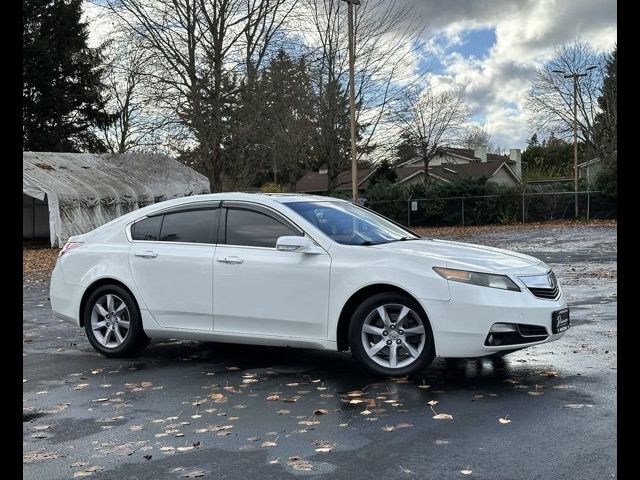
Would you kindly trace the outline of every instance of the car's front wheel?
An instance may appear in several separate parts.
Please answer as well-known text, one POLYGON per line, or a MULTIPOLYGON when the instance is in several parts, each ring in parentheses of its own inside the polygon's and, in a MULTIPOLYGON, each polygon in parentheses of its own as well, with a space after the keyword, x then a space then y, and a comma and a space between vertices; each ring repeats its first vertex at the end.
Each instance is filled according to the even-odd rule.
POLYGON ((86 302, 83 314, 84 326, 88 340, 96 351, 107 357, 125 357, 134 355, 146 347, 150 340, 144 333, 139 311, 133 297, 128 291, 117 285, 103 285, 92 292, 86 302))
POLYGON ((432 361, 435 355, 432 330, 421 306, 413 299, 407 296, 395 293, 381 293, 373 296, 362 303, 354 312, 350 323, 349 334, 350 347, 353 355, 364 367, 374 374, 386 376, 393 376, 413 374, 426 368, 432 361))

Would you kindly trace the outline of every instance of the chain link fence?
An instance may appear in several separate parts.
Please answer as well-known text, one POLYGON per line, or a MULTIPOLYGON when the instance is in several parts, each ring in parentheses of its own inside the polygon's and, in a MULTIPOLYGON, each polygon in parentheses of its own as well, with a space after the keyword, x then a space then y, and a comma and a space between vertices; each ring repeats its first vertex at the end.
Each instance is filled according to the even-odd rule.
MULTIPOLYGON (((436 195, 420 198, 409 198, 405 200, 371 201, 367 202, 367 206, 383 215, 409 227, 502 224, 546 221, 575 218, 575 191, 567 192, 538 192, 510 193, 495 195, 455 197, 440 197, 436 195)), ((617 214, 616 204, 607 196, 598 191, 578 191, 578 217, 585 219, 596 219, 615 218, 617 214)))

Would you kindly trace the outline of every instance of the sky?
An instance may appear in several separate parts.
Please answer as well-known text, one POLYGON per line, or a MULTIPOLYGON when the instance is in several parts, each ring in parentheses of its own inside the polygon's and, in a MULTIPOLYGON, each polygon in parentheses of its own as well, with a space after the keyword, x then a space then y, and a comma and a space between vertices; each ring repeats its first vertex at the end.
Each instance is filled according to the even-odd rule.
POLYGON ((448 88, 454 87, 462 90, 474 121, 483 124, 492 134, 496 145, 505 148, 523 148, 533 132, 528 125, 525 104, 526 93, 537 68, 552 56, 554 47, 579 39, 591 43, 597 50, 610 51, 616 42, 617 32, 617 8, 614 0, 404 0, 414 4, 416 14, 424 18, 426 29, 423 46, 418 53, 418 69, 426 72, 432 85, 448 88))
MULTIPOLYGON (((423 19, 425 27, 422 42, 417 42, 412 56, 416 73, 426 74, 427 81, 437 89, 456 89, 462 91, 471 114, 471 120, 484 126, 491 134, 495 145, 504 149, 523 148, 533 133, 528 123, 525 102, 527 91, 537 69, 552 56, 554 47, 580 39, 590 43, 596 50, 609 51, 614 47, 617 36, 617 8, 615 0, 396 0, 412 4, 417 18, 423 19)), ((107 23, 97 20, 92 31, 93 42, 108 29, 107 23)), ((87 7, 89 18, 93 6, 89 3, 87 7)))

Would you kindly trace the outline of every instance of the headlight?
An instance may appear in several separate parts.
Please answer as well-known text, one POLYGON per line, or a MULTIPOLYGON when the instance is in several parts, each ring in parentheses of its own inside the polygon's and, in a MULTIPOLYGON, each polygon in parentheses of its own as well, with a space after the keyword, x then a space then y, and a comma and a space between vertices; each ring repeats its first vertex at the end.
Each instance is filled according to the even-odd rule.
POLYGON ((447 280, 454 281, 481 286, 513 291, 520 291, 520 288, 510 279, 504 275, 490 274, 454 269, 439 267, 433 267, 434 271, 447 280))

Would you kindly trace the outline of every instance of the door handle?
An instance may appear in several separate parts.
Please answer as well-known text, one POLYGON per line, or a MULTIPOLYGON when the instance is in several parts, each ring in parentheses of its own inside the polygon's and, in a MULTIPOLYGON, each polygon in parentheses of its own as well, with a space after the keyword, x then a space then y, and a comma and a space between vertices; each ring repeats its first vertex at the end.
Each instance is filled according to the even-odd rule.
POLYGON ((218 257, 216 261, 229 264, 241 264, 245 261, 241 258, 236 256, 231 256, 229 257, 218 257))
POLYGON ((139 251, 141 252, 136 252, 135 251, 134 256, 138 257, 147 258, 155 258, 159 255, 156 252, 152 251, 139 251))

